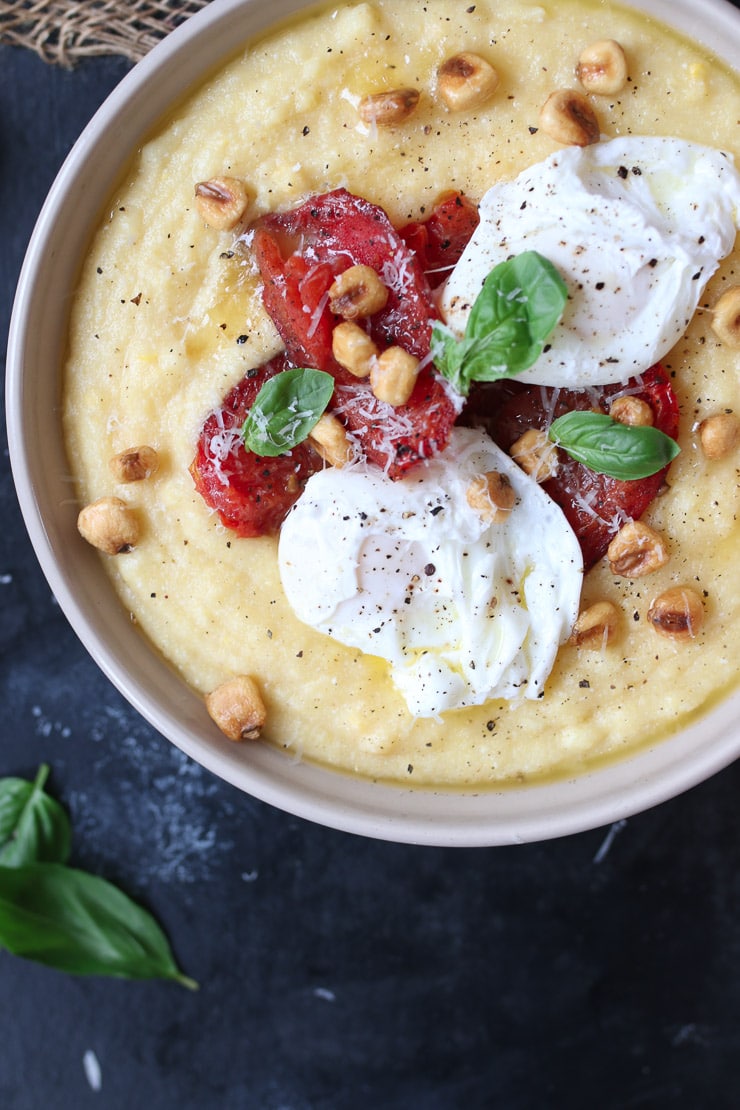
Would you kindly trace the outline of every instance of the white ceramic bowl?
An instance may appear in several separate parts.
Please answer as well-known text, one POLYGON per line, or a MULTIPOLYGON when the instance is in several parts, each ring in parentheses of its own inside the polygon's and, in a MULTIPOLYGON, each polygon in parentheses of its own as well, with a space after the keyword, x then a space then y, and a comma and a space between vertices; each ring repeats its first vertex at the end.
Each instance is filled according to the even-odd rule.
MULTIPOLYGON (((536 841, 604 825, 666 800, 717 772, 740 754, 740 692, 678 735, 614 764, 569 780, 502 791, 420 791, 363 781, 289 759, 265 744, 234 745, 224 740, 206 714, 203 703, 143 640, 117 599, 96 553, 78 542, 75 507, 70 504, 59 404, 49 404, 49 398, 58 397, 69 301, 58 291, 71 289, 91 232, 88 214, 100 211, 130 154, 169 107, 244 41, 307 5, 301 0, 216 0, 162 42, 130 72, 93 118, 66 160, 40 215, 21 275, 10 329, 7 378, 7 406, 10 455, 22 510, 37 556, 63 611, 94 659, 132 705, 159 731, 200 764, 241 789, 284 810, 331 827, 389 840, 440 845, 480 846, 536 841)), ((724 0, 645 0, 638 6, 699 40, 740 70, 740 12, 724 0)))

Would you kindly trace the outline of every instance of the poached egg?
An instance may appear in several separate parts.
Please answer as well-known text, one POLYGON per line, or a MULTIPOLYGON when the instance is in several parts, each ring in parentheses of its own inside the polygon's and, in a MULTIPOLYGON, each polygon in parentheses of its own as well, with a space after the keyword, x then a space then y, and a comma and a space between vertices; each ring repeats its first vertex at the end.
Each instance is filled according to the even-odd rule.
POLYGON ((316 472, 281 527, 278 556, 280 575, 287 600, 301 621, 349 646, 385 659, 412 716, 433 717, 446 710, 480 704, 492 698, 540 697, 560 644, 567 638, 578 613, 583 571, 580 545, 560 509, 484 432, 456 427, 447 450, 393 482, 379 468, 362 464, 316 472), (504 521, 490 524, 468 503, 466 492, 474 479, 493 470, 508 476, 517 498, 504 521))
POLYGON ((472 305, 491 269, 512 255, 536 249, 558 269, 568 288, 569 298, 562 318, 534 366, 517 376, 521 381, 571 388, 625 381, 659 361, 682 336, 695 310, 704 287, 722 259, 732 250, 740 220, 740 177, 729 154, 676 138, 626 136, 584 147, 566 147, 522 172, 515 180, 494 185, 482 198, 479 225, 439 297, 441 314, 453 333, 462 338, 472 305))

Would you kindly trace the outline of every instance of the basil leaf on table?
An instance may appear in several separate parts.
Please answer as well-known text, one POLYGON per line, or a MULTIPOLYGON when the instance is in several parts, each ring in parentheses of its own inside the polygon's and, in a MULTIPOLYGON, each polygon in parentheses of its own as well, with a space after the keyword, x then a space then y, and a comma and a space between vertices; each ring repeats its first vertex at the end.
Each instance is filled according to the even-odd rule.
POLYGON ((38 861, 66 863, 70 853, 71 833, 69 820, 62 806, 43 790, 49 771, 48 765, 44 764, 39 769, 34 782, 12 777, 0 779, 0 866, 15 867, 38 861))
POLYGON ((474 381, 488 382, 515 375, 531 367, 543 351, 547 338, 561 318, 567 299, 567 287, 552 263, 535 251, 528 251, 500 263, 488 275, 471 309, 463 338, 459 341, 445 325, 435 321, 432 330, 432 348, 436 367, 464 397, 474 381))
POLYGON ((50 767, 42 764, 33 782, 13 777, 0 778, 0 949, 73 974, 92 974, 134 979, 165 978, 195 990, 198 984, 179 971, 164 933, 151 915, 106 880, 67 866, 71 837, 70 822, 62 806, 43 791, 50 767))
POLYGON ((309 368, 296 368, 283 371, 267 381, 257 395, 242 428, 242 435, 246 447, 256 455, 274 457, 285 453, 306 439, 324 412, 331 398, 335 383, 332 374, 309 368))
POLYGON ((633 480, 651 476, 670 463, 681 452, 678 444, 670 437, 653 426, 639 426, 622 424, 606 414, 583 411, 572 411, 556 419, 547 431, 550 439, 575 459, 596 472, 621 480, 633 480))
POLYGON ((142 979, 161 978, 173 980, 194 990, 198 985, 178 970, 166 937, 152 916, 110 883, 96 876, 57 863, 36 863, 14 868, 0 867, 0 945, 11 953, 71 973, 142 979))

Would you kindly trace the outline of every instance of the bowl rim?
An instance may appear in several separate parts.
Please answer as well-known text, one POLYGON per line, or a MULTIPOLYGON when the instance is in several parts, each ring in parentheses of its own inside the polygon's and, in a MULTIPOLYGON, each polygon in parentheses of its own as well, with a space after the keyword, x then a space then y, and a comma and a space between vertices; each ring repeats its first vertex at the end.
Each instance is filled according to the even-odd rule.
MULTIPOLYGON (((202 702, 151 647, 141 659, 142 636, 131 627, 98 556, 91 550, 75 556, 74 575, 62 560, 77 513, 61 505, 60 442, 53 443, 47 460, 40 460, 37 444, 55 417, 61 434, 59 404, 46 417, 37 403, 25 368, 40 365, 56 344, 58 369, 63 344, 67 297, 49 311, 47 298, 57 278, 70 282, 87 241, 81 227, 67 233, 62 216, 86 202, 101 208, 130 157, 132 143, 118 159, 109 153, 101 170, 98 157, 106 133, 122 129, 141 143, 171 106, 246 41, 298 12, 327 6, 293 0, 214 0, 164 39, 124 77, 95 113, 68 154, 48 194, 31 237, 18 282, 8 334, 6 408, 11 467, 22 515, 39 563, 64 614, 88 652, 120 693, 154 728, 202 766, 243 791, 286 812, 338 830, 384 840, 428 845, 478 847, 538 841, 593 829, 653 807, 708 778, 740 756, 740 691, 736 691, 676 736, 571 778, 519 787, 436 790, 358 779, 339 771, 289 759, 268 745, 235 746, 221 737, 206 714, 202 702), (40 337, 33 323, 46 302, 52 336, 40 337), (119 611, 112 626, 108 612, 112 596, 119 611), (520 811, 523 795, 532 803, 520 811)), ((693 36, 736 69, 740 67, 740 11, 726 0, 647 0, 629 5, 693 36)))

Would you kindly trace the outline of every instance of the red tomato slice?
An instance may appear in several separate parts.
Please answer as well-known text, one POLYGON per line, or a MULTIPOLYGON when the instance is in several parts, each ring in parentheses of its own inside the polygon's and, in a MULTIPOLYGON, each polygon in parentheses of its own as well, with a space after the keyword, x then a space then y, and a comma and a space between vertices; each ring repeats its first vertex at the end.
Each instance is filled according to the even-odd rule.
POLYGON ((440 378, 428 367, 420 373, 411 397, 405 405, 393 407, 376 399, 371 391, 356 381, 350 385, 337 387, 333 400, 334 411, 361 443, 366 459, 384 469, 394 481, 423 459, 431 457, 441 451, 447 444, 451 428, 455 421, 457 411, 440 378))
MULTIPOLYGON (((627 383, 576 391, 523 384, 510 379, 478 387, 471 395, 463 419, 466 424, 483 427, 505 451, 530 427, 546 429, 554 419, 568 411, 598 409, 607 413, 610 399, 625 392, 645 400, 653 410, 655 427, 673 438, 677 437, 679 417, 678 403, 669 379, 660 366, 654 367, 627 383)), ((578 537, 583 551, 585 569, 591 568, 604 554, 612 538, 627 520, 640 518, 663 487, 668 467, 645 479, 622 481, 594 472, 561 451, 557 476, 543 483, 543 488, 561 508, 578 537)))
POLYGON ((381 208, 340 188, 329 193, 313 197, 291 211, 266 215, 255 231, 254 246, 258 265, 264 281, 263 300, 293 363, 331 371, 337 368, 331 352, 331 332, 336 322, 329 309, 325 297, 336 275, 356 264, 367 265, 377 271, 390 291, 386 307, 369 319, 369 331, 379 346, 397 344, 422 359, 428 352, 432 319, 437 317, 428 284, 417 262, 381 208))
POLYGON ((399 234, 414 253, 432 288, 438 287, 447 277, 460 258, 479 222, 478 208, 468 197, 458 192, 444 193, 426 220, 412 222, 399 229, 399 234))
POLYGON ((354 264, 368 265, 377 271, 390 292, 386 306, 366 321, 367 330, 381 350, 397 344, 421 360, 428 358, 432 322, 437 316, 429 285, 419 263, 380 207, 340 189, 310 199, 291 211, 266 215, 254 233, 254 251, 264 283, 262 299, 286 347, 287 357, 293 365, 321 369, 334 374, 338 387, 332 407, 361 444, 367 458, 397 478, 418 461, 445 448, 457 411, 447 389, 429 362, 424 365, 409 403, 392 409, 375 400, 368 381, 357 379, 337 363, 332 354, 332 331, 338 320, 328 307, 328 291, 336 276, 354 264))
POLYGON ((190 469, 197 490, 208 506, 217 512, 222 523, 241 537, 251 537, 277 533, 287 513, 302 491, 308 479, 324 462, 308 443, 300 444, 288 454, 274 458, 261 457, 247 450, 241 438, 241 428, 260 387, 271 377, 289 367, 284 355, 280 355, 256 371, 251 372, 226 396, 221 406, 209 415, 201 429, 196 454, 190 469))

